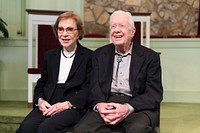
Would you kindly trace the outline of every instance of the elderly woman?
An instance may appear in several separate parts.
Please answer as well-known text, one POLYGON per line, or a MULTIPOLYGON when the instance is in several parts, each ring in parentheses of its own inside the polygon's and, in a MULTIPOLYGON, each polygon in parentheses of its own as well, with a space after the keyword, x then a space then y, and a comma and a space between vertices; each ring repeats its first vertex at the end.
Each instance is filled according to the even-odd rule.
POLYGON ((57 48, 49 51, 45 54, 44 61, 43 71, 40 78, 37 82, 34 92, 33 110, 29 113, 21 124, 17 132, 20 133, 66 133, 68 127, 73 125, 77 123, 81 118, 81 111, 86 107, 86 102, 89 86, 90 81, 91 63, 92 51, 84 47, 80 44, 78 40, 82 39, 83 35, 83 25, 81 20, 79 16, 71 12, 67 12, 60 15, 55 22, 54 29, 56 36, 60 43, 60 46, 57 48))

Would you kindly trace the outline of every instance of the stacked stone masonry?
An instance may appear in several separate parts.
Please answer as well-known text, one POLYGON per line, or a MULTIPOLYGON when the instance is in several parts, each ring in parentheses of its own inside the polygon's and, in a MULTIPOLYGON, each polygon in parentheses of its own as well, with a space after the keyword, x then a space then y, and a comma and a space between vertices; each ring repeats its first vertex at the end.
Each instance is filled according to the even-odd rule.
POLYGON ((84 18, 85 30, 86 34, 102 34, 108 36, 109 32, 109 14, 116 10, 121 10, 138 13, 151 13, 151 28, 150 32, 151 36, 159 36, 166 37, 172 35, 172 36, 179 35, 191 36, 192 37, 197 35, 199 11, 199 0, 85 0, 84 13, 84 18))

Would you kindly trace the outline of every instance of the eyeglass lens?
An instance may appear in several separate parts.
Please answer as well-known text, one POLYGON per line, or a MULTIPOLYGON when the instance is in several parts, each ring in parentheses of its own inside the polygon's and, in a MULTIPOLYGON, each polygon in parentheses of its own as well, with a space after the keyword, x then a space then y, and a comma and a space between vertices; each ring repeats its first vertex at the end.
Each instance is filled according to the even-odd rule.
POLYGON ((72 27, 68 27, 66 28, 62 27, 58 27, 57 30, 59 33, 63 33, 65 31, 68 33, 74 33, 75 30, 79 30, 72 27))

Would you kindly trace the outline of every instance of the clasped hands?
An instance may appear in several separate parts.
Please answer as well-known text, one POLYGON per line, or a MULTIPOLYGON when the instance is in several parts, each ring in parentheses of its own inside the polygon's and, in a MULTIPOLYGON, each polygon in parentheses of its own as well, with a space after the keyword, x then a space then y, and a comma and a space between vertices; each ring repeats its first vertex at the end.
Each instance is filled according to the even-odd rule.
POLYGON ((38 105, 39 109, 43 114, 43 116, 52 116, 67 109, 71 109, 72 108, 72 104, 68 101, 62 102, 55 103, 57 104, 50 105, 48 102, 41 98, 39 98, 38 101, 38 105))
POLYGON ((96 106, 96 110, 98 111, 100 115, 103 119, 107 125, 115 125, 119 123, 127 117, 131 112, 129 109, 128 105, 127 104, 111 103, 98 103, 96 106))

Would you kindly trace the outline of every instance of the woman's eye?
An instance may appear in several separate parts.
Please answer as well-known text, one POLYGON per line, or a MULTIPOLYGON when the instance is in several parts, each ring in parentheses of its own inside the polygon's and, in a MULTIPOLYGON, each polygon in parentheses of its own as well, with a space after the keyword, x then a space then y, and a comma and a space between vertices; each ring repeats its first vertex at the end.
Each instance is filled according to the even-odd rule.
POLYGON ((74 28, 70 27, 69 27, 65 30, 70 31, 74 31, 74 28))

